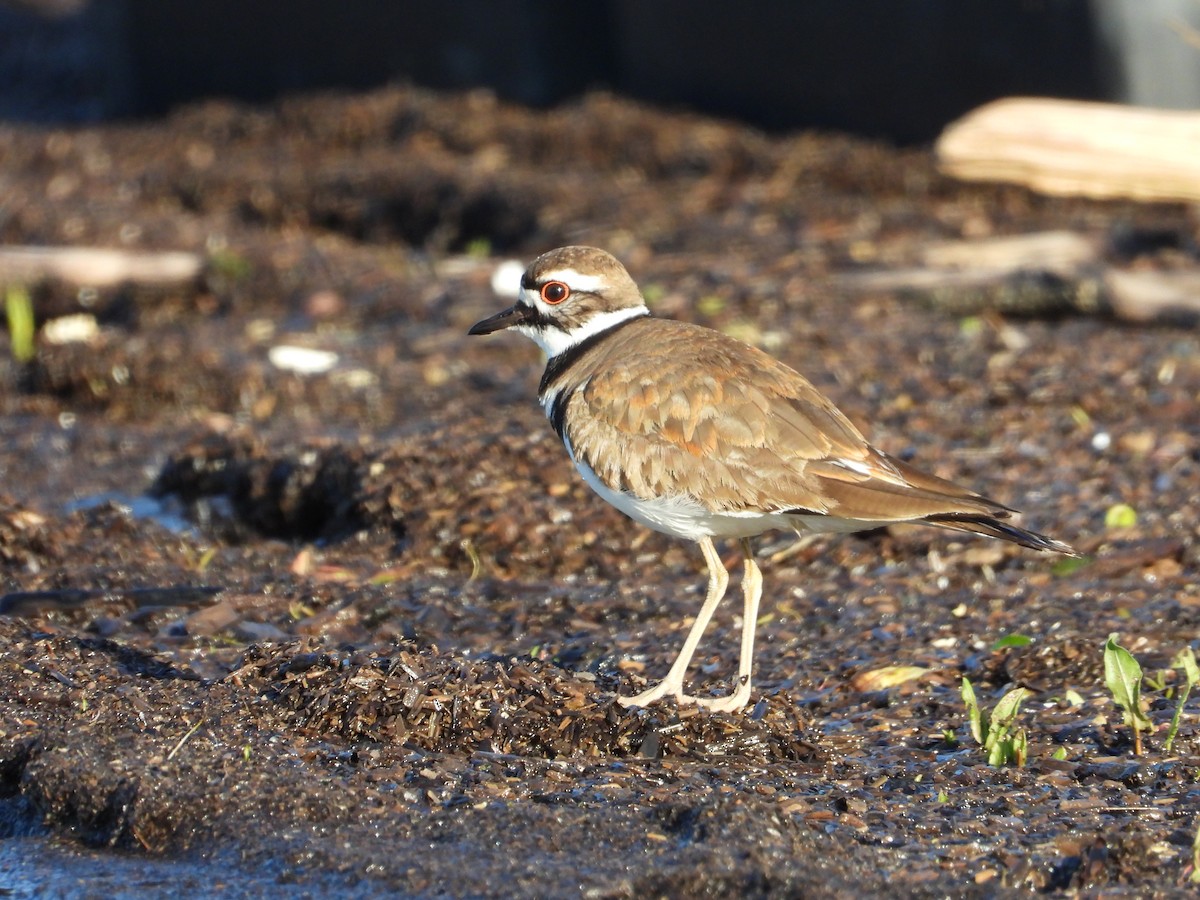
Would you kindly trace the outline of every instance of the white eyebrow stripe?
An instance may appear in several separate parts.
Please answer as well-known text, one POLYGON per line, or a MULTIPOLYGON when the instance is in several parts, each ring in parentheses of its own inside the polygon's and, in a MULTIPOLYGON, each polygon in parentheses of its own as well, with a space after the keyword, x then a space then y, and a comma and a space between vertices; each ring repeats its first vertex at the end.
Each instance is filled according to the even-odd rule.
POLYGON ((593 293, 599 291, 610 283, 608 279, 597 275, 585 275, 573 269, 567 268, 544 273, 539 279, 540 285, 552 281, 561 281, 567 284, 572 290, 593 293))

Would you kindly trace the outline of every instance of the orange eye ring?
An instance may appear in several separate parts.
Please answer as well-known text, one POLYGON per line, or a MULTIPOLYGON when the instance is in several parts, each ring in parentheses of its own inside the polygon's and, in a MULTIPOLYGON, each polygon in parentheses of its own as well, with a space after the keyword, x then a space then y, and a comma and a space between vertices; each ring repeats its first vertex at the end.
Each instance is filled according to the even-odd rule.
POLYGON ((560 281, 550 281, 543 285, 540 290, 541 299, 548 304, 553 305, 558 305, 565 301, 570 296, 571 292, 569 286, 560 281))

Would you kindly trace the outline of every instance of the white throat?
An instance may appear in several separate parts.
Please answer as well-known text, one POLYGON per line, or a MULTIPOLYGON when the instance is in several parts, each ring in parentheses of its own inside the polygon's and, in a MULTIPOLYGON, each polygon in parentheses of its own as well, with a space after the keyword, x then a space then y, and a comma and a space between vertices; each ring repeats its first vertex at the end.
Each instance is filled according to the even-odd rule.
POLYGON ((627 320, 650 314, 646 305, 639 305, 596 314, 580 326, 567 333, 554 327, 538 328, 527 325, 518 325, 515 329, 535 342, 550 359, 575 346, 593 336, 627 320))

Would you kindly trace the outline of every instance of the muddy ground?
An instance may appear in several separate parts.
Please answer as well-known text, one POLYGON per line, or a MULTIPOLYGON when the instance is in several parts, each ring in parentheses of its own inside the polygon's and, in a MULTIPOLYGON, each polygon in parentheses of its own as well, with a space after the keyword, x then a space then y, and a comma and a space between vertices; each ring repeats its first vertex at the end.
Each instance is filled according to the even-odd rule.
MULTIPOLYGON (((264 109, 205 104, 156 122, 71 130, 0 127, 0 241, 202 252, 204 276, 178 287, 87 290, 54 281, 30 286, 39 322, 85 311, 100 327, 86 340, 56 344, 40 333, 35 360, 17 363, 6 331, 0 335, 0 833, 39 849, 22 861, 0 860, 10 891, 64 886, 228 893, 666 896, 992 895, 1005 890, 1100 890, 1126 897, 1187 893, 1200 803, 1200 703, 1188 701, 1173 748, 1164 747, 1181 680, 1170 659, 1200 636, 1200 341, 1193 325, 1128 326, 1100 316, 1012 317, 950 313, 918 296, 849 290, 844 274, 913 264, 929 241, 1067 228, 1103 241, 1110 264, 1131 268, 1197 266, 1197 216, 1185 208, 1042 199, 1017 188, 960 185, 937 175, 931 154, 828 135, 777 136, 597 95, 546 113, 505 106, 486 96, 394 91, 301 99, 264 109), (507 304, 489 286, 496 264, 570 242, 604 245, 626 261, 658 313, 700 322, 758 343, 810 376, 884 448, 1028 512, 1025 523, 1073 543, 1087 555, 1082 566, 1009 546, 916 527, 802 542, 767 536, 758 542, 767 585, 753 705, 740 715, 619 708, 613 699, 664 675, 703 594, 703 564, 696 547, 646 532, 606 506, 578 480, 535 401, 539 352, 521 337, 467 338, 468 325, 507 304), (970 734, 959 685, 966 674, 987 710, 1013 685, 1034 691, 1017 721, 1029 736, 1028 764, 992 768, 970 734), (1104 685, 1101 646, 1114 631, 1153 677, 1143 693, 1154 728, 1140 757, 1104 685), (267 354, 281 344, 334 351, 333 369, 309 375, 276 367, 267 354), (1118 502, 1133 507, 1137 524, 1116 529, 1105 515, 1118 502), (97 858, 134 872, 96 880, 97 858), (891 665, 923 670, 897 685, 886 678, 891 665)), ((737 665, 737 602, 719 610, 691 684, 720 693, 737 665)))

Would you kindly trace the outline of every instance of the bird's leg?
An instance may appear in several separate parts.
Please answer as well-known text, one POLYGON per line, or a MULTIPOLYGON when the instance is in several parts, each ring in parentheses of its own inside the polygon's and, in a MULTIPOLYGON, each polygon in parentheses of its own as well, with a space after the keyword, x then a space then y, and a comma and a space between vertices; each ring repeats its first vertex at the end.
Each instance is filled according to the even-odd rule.
POLYGON ((667 695, 674 695, 679 703, 697 702, 695 698, 685 695, 683 691, 684 675, 702 636, 727 588, 728 574, 711 539, 703 536, 698 542, 706 559, 709 576, 708 590, 702 607, 686 638, 684 645, 664 680, 652 688, 632 697, 618 697, 618 702, 624 706, 645 706, 667 695))
POLYGON ((751 676, 756 625, 762 590, 762 576, 753 554, 749 539, 745 538, 741 541, 744 558, 743 592, 744 596, 743 622, 738 677, 734 693, 724 698, 697 698, 695 702, 711 711, 732 712, 742 709, 749 702, 751 691, 751 676))

